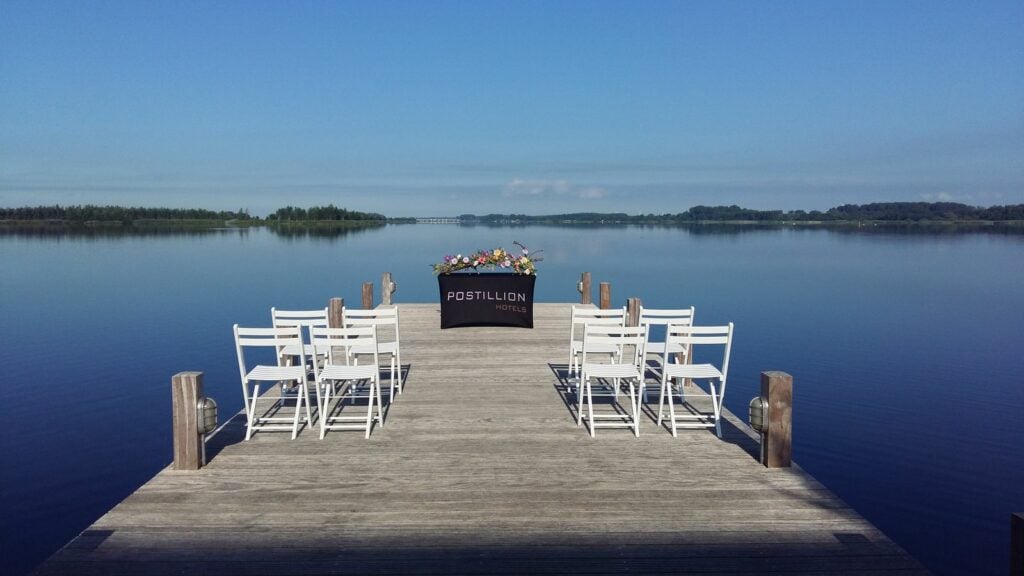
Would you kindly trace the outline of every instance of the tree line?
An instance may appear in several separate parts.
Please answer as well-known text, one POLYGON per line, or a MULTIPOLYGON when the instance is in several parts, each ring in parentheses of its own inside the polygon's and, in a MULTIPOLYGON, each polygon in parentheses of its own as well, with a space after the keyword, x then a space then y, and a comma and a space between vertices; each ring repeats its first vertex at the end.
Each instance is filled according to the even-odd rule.
POLYGON ((348 210, 330 204, 326 206, 314 206, 307 209, 298 207, 288 206, 279 209, 267 216, 267 220, 271 222, 316 221, 387 221, 386 216, 376 213, 370 213, 348 210))
POLYGON ((139 220, 215 220, 219 221, 236 220, 253 220, 246 210, 232 211, 214 211, 202 209, 155 208, 135 207, 82 205, 64 206, 63 205, 10 208, 0 208, 0 220, 36 221, 45 220, 61 221, 77 223, 94 222, 116 222, 129 223, 139 220))
POLYGON ((890 222, 946 222, 969 221, 1024 221, 1024 204, 986 207, 976 207, 958 203, 944 202, 889 202, 891 203, 846 204, 823 211, 784 210, 756 210, 732 206, 695 206, 683 212, 675 213, 630 215, 623 213, 600 213, 586 212, 537 216, 518 214, 489 214, 481 216, 466 214, 459 217, 463 222, 498 223, 520 222, 525 223, 684 223, 707 222, 848 222, 867 221, 890 222))
MULTIPOLYGON (((541 215, 510 214, 460 215, 460 221, 471 223, 499 224, 512 222, 553 224, 562 223, 623 224, 644 223, 677 224, 701 222, 855 222, 859 221, 902 222, 1024 221, 1024 204, 981 207, 949 202, 888 202, 890 203, 846 204, 823 211, 784 210, 756 210, 735 206, 694 206, 680 213, 640 214, 583 212, 563 214, 541 215)), ((250 215, 246 209, 235 211, 214 211, 202 209, 157 208, 85 205, 66 206, 54 205, 16 208, 0 208, 0 220, 17 221, 63 221, 68 223, 117 222, 128 224, 138 221, 157 220, 234 221, 261 222, 259 217, 250 215)), ((331 205, 306 208, 288 206, 280 208, 265 218, 266 223, 313 222, 405 222, 415 220, 408 218, 387 218, 380 214, 350 210, 331 205)))

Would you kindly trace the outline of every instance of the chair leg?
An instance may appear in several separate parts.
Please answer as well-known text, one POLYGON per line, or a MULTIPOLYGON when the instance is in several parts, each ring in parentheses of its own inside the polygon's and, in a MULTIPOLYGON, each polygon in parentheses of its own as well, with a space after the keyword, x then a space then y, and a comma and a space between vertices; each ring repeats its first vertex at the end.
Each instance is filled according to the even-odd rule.
POLYGON ((674 409, 674 401, 672 397, 671 391, 669 388, 668 399, 671 427, 672 436, 677 437, 676 415, 674 409))
POLYGON ((638 416, 639 400, 639 388, 635 385, 631 379, 629 384, 630 390, 630 399, 632 407, 632 411, 633 429, 635 437, 639 437, 639 420, 638 416))
POLYGON ((305 397, 307 426, 312 427, 311 404, 311 400, 309 390, 309 385, 308 381, 304 381, 302 385, 302 392, 304 392, 305 397))
POLYGON ((590 433, 591 437, 596 437, 596 428, 594 423, 593 397, 591 380, 588 377, 585 381, 585 392, 587 399, 590 433))
POLYGON ((660 427, 663 421, 663 411, 665 402, 666 386, 666 380, 662 378, 659 395, 659 406, 657 424, 660 427))
POLYGON ((713 381, 708 381, 711 393, 716 434, 721 440, 722 436, 720 422, 720 409, 719 398, 717 392, 717 388, 713 381))
POLYGON ((320 437, 321 441, 325 437, 328 413, 327 409, 330 399, 330 391, 334 384, 329 385, 325 382, 321 382, 318 386, 317 390, 319 417, 320 437), (323 388, 323 396, 321 399, 320 392, 323 388))
POLYGON ((373 410, 374 406, 373 397, 373 391, 372 380, 371 382, 368 403, 365 432, 365 437, 367 440, 370 436, 370 433, 372 425, 373 417, 373 410))
POLYGON ((396 373, 397 375, 397 388, 399 396, 403 393, 400 369, 401 369, 400 360, 394 355, 392 355, 391 374, 392 396, 396 385, 396 373))
POLYGON ((248 441, 251 437, 255 421, 256 402, 259 395, 259 383, 255 384, 253 393, 250 398, 250 403, 246 406, 247 412, 247 428, 245 440, 248 441))
POLYGON ((582 382, 577 382, 577 390, 576 392, 578 404, 577 415, 577 425, 578 427, 582 425, 582 419, 584 400, 581 387, 583 386, 582 382))
POLYGON ((384 426, 384 420, 382 404, 382 393, 380 381, 378 377, 371 381, 371 401, 372 403, 373 395, 372 390, 375 385, 376 389, 377 413, 377 419, 380 423, 382 429, 384 426))
POLYGON ((295 412, 293 420, 292 440, 296 439, 298 431, 299 423, 301 419, 303 392, 305 385, 304 381, 298 384, 299 388, 296 392, 296 401, 295 412))

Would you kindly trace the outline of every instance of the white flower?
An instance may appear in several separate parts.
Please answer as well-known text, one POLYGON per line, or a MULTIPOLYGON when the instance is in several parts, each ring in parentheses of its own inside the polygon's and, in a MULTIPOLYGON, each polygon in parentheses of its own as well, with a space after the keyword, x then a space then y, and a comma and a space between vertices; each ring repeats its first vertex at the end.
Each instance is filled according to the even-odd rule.
POLYGON ((463 257, 462 262, 466 264, 470 263, 469 262, 469 258, 467 257, 463 257))
POLYGON ((458 263, 458 258, 453 257, 450 261, 450 264, 455 265, 458 263))

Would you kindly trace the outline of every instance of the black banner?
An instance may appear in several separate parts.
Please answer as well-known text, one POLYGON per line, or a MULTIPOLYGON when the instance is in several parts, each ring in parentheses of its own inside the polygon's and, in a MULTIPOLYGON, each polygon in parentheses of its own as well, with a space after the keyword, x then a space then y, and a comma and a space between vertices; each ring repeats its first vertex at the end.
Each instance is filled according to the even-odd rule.
POLYGON ((441 328, 476 326, 504 326, 533 328, 533 296, 536 276, 498 273, 467 274, 438 275, 441 310, 441 328))

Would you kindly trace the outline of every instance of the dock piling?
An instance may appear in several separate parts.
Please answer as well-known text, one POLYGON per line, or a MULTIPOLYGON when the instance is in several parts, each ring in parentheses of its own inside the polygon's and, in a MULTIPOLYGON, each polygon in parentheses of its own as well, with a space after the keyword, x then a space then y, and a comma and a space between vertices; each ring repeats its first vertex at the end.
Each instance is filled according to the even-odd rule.
POLYGON ((382 305, 392 305, 392 301, 393 293, 397 290, 397 286, 393 281, 391 272, 385 272, 382 274, 381 287, 381 291, 382 305))
POLYGON ((578 290, 581 294, 580 299, 580 304, 585 305, 592 304, 592 295, 591 272, 583 272, 581 276, 581 280, 578 285, 578 290))
POLYGON ((373 309, 373 282, 364 282, 362 286, 362 305, 363 309, 373 309))
POLYGON ((337 297, 329 299, 328 312, 329 327, 334 328, 340 328, 344 327, 343 320, 345 302, 343 298, 337 297))
POLYGON ((180 372, 172 377, 172 427, 174 460, 173 465, 174 470, 199 470, 203 463, 204 440, 199 431, 198 401, 203 397, 203 372, 180 372))
POLYGON ((600 309, 609 309, 611 306, 611 287, 609 282, 601 282, 599 285, 599 290, 600 296, 599 305, 600 309))
POLYGON ((771 468, 791 466, 792 458, 791 442, 792 438, 792 376, 782 371, 766 371, 761 373, 761 398, 768 404, 767 425, 762 434, 761 451, 761 461, 764 466, 771 468))
POLYGON ((641 303, 641 298, 627 298, 627 326, 634 327, 639 326, 639 319, 641 303))

